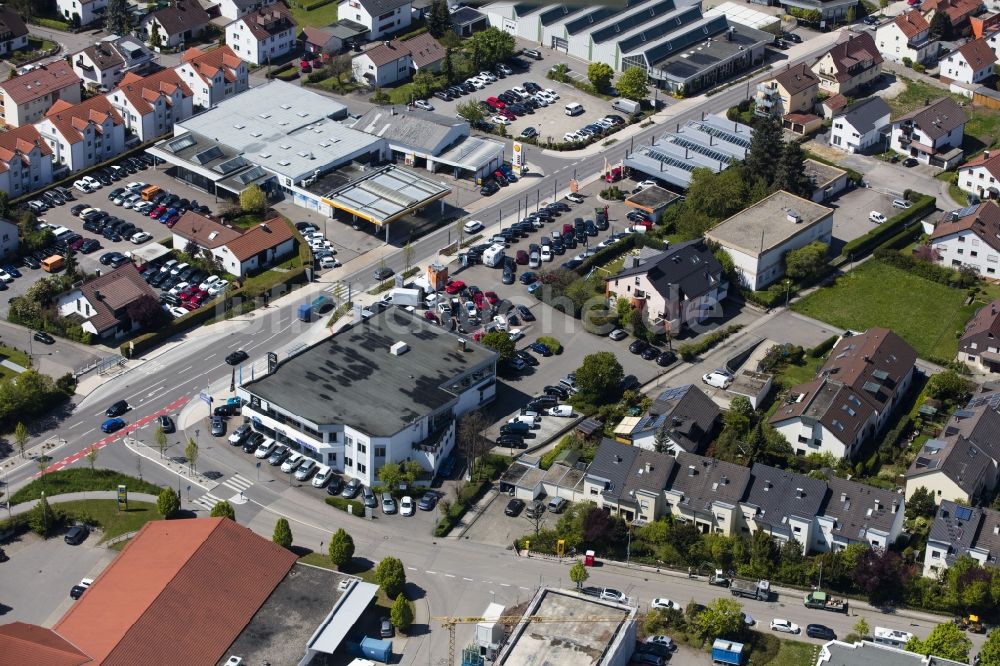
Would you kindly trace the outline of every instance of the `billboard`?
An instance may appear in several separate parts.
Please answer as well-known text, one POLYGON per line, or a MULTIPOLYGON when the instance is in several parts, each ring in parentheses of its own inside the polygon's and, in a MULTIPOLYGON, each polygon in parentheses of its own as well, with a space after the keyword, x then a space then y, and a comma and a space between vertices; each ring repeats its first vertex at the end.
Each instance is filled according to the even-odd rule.
POLYGON ((514 142, 513 147, 512 166, 516 169, 520 169, 523 165, 523 148, 521 142, 514 142))

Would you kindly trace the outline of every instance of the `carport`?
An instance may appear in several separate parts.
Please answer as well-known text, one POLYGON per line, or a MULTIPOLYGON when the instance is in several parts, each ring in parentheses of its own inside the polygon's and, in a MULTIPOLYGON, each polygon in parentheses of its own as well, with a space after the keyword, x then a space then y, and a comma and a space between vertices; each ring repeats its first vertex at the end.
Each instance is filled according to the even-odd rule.
POLYGON ((542 482, 546 472, 538 467, 538 458, 523 456, 518 460, 512 463, 500 478, 498 485, 500 491, 527 502, 535 499, 540 496, 543 490, 542 482))
POLYGON ((415 172, 391 165, 366 173, 360 178, 329 192, 320 198, 334 209, 350 214, 356 220, 361 219, 379 226, 385 226, 410 214, 414 213, 447 196, 452 190, 442 183, 422 176, 415 172))
POLYGON ((645 187, 639 192, 628 197, 625 201, 626 206, 647 213, 653 222, 658 223, 663 213, 669 205, 678 199, 679 195, 658 186, 645 187))

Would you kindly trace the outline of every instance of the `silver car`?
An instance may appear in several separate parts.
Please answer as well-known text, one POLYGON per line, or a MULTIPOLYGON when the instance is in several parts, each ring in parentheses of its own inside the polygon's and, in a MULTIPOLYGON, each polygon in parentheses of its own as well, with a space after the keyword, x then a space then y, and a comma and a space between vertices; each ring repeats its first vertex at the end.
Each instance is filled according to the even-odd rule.
POLYGON ((383 492, 381 498, 381 504, 383 513, 387 514, 395 514, 397 510, 396 502, 390 492, 383 492))
POLYGON ((317 465, 316 461, 310 458, 305 458, 296 470, 294 475, 296 480, 303 481, 307 480, 317 469, 317 465))

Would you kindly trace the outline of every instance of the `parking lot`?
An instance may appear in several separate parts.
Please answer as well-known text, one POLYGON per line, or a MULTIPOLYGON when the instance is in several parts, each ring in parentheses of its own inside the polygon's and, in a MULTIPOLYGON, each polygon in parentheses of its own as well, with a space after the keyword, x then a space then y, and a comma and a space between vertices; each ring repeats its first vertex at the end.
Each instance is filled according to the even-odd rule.
MULTIPOLYGON (((465 533, 465 537, 476 542, 485 543, 506 547, 518 539, 534 532, 536 521, 528 518, 522 508, 516 516, 506 516, 505 511, 510 498, 506 493, 497 493, 492 501, 465 533)), ((540 523, 540 529, 549 529, 554 527, 558 517, 546 511, 542 515, 540 523)))

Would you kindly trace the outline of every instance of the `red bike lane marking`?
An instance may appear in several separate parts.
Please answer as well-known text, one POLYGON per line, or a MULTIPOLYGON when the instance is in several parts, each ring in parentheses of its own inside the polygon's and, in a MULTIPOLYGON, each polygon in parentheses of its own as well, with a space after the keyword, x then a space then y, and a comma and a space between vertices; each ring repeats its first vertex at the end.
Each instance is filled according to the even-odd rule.
MULTIPOLYGON (((61 469, 83 458, 92 450, 98 450, 112 443, 121 437, 127 435, 158 418, 158 417, 176 410, 181 407, 189 401, 188 396, 182 396, 167 406, 149 415, 142 417, 134 423, 125 425, 126 427, 67 457, 48 466, 43 473, 48 473, 61 469)), ((42 473, 37 473, 32 478, 38 478, 42 473)))

